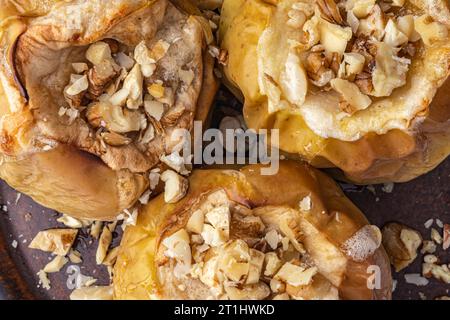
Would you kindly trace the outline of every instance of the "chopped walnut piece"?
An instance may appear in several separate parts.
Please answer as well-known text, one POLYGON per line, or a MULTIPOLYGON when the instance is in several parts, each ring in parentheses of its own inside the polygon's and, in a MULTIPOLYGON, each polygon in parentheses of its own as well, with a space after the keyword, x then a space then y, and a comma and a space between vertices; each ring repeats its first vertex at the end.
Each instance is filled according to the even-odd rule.
POLYGON ((344 21, 342 17, 339 9, 335 1, 333 0, 317 0, 317 4, 320 10, 322 18, 333 24, 343 25, 344 21))
POLYGON ((360 23, 358 18, 357 18, 353 12, 354 11, 348 11, 347 14, 346 21, 347 25, 351 27, 353 33, 356 34, 359 28, 360 23))
POLYGON ((188 188, 188 180, 180 175, 174 171, 170 170, 167 170, 161 174, 161 179, 164 183, 165 181, 164 198, 166 203, 176 203, 182 199, 186 195, 188 188))
POLYGON ((395 21, 393 19, 389 19, 389 20, 385 28, 385 35, 383 41, 388 44, 394 47, 398 47, 408 42, 408 36, 403 33, 399 28, 395 21))
POLYGON ((303 30, 304 34, 303 38, 301 40, 302 45, 301 46, 303 50, 307 50, 311 48, 320 42, 321 36, 319 27, 320 21, 320 20, 317 16, 313 16, 311 19, 307 20, 303 26, 302 30, 303 30))
POLYGON ((165 112, 164 105, 162 102, 154 100, 145 100, 144 103, 145 112, 156 120, 159 121, 161 120, 164 113, 165 112))
POLYGON ((348 108, 346 108, 342 111, 348 112, 346 113, 352 114, 358 111, 367 109, 371 105, 372 101, 368 96, 362 93, 357 85, 347 80, 341 79, 334 79, 330 82, 333 89, 341 95, 344 101, 348 104, 348 108))
POLYGON ((429 254, 424 256, 424 262, 427 263, 434 264, 438 263, 439 260, 437 256, 432 254, 429 254))
POLYGON ((100 134, 102 135, 101 136, 105 142, 109 145, 113 146, 118 147, 129 145, 132 141, 130 138, 114 132, 104 132, 100 134))
POLYGON ((428 15, 423 15, 415 19, 415 29, 420 35, 422 39, 426 46, 430 46, 437 42, 445 40, 448 36, 448 30, 446 26, 440 23, 433 20, 433 18, 428 15))
POLYGON ((376 3, 376 0, 350 0, 346 2, 346 9, 348 12, 352 12, 355 16, 356 17, 360 19, 368 16, 376 3))
POLYGON ((304 25, 307 19, 307 17, 305 13, 302 11, 293 9, 288 12, 289 21, 288 19, 287 24, 290 28, 301 29, 304 25))
POLYGON ((160 182, 160 178, 161 174, 160 173, 160 169, 156 168, 157 169, 152 169, 150 173, 149 174, 150 190, 155 190, 159 184, 160 182))
POLYGON ((408 41, 413 42, 420 40, 420 35, 415 29, 414 15, 406 15, 397 18, 397 25, 399 30, 408 37, 408 41))
MULTIPOLYGON (((298 53, 294 50, 290 50, 288 54, 285 62, 284 67, 279 78, 280 83, 280 87, 287 100, 291 103, 299 106, 303 104, 305 100, 308 88, 307 75, 302 62, 298 53)), ((273 89, 278 90, 277 87, 273 89)), ((273 95, 276 94, 274 90, 273 95)))
POLYGON ((249 249, 250 255, 250 265, 249 270, 246 281, 246 284, 254 284, 258 283, 261 276, 262 271, 264 262, 265 260, 265 254, 257 250, 251 249, 249 249))
POLYGON ((167 42, 163 40, 158 40, 156 44, 151 48, 151 57, 152 57, 157 61, 158 61, 164 57, 168 51, 170 47, 170 43, 167 42))
POLYGON ((324 21, 319 24, 320 36, 320 40, 326 51, 332 53, 337 53, 343 55, 347 47, 348 43, 351 39, 354 36, 350 27, 344 27, 324 21))
POLYGON ((410 265, 417 257, 417 250, 422 243, 422 237, 419 232, 398 223, 389 223, 382 229, 383 239, 383 244, 389 256, 390 260, 397 272, 398 272, 410 265))
POLYGON ((115 55, 115 58, 120 67, 126 70, 126 71, 130 71, 133 67, 135 64, 135 62, 133 58, 132 58, 128 55, 122 52, 120 52, 115 55))
POLYGON ((363 72, 356 76, 355 81, 354 81, 363 94, 368 95, 372 93, 374 89, 372 80, 372 76, 369 73, 363 72))
POLYGON ((99 221, 94 221, 94 222, 91 227, 90 231, 90 235, 95 239, 98 239, 100 235, 101 229, 102 231, 103 222, 99 221))
POLYGON ((229 238, 230 228, 230 211, 228 206, 223 205, 214 208, 205 214, 205 220, 221 233, 225 238, 229 238))
POLYGON ((44 289, 48 290, 52 289, 51 288, 50 284, 51 286, 50 280, 49 280, 46 272, 42 270, 40 270, 37 274, 39 278, 39 283, 44 289))
POLYGON ((248 245, 242 240, 233 240, 225 245, 221 251, 219 260, 218 265, 219 270, 223 272, 226 277, 231 281, 238 283, 244 283, 249 273, 250 269, 250 261, 251 257, 248 245))
POLYGON ((362 35, 375 37, 377 40, 381 41, 385 33, 386 22, 386 18, 384 13, 379 5, 374 5, 368 17, 364 19, 360 20, 358 31, 358 36, 362 35))
POLYGON ((65 256, 69 251, 78 233, 78 230, 72 229, 52 229, 39 232, 32 241, 28 247, 32 249, 36 249, 44 251, 53 253, 57 255, 65 256))
POLYGON ((103 229, 102 233, 99 239, 98 247, 96 253, 96 261, 97 265, 99 265, 103 263, 107 254, 109 246, 110 246, 112 239, 112 234, 108 227, 109 226, 104 226, 103 229))
POLYGON ((273 250, 277 249, 278 245, 280 242, 281 238, 279 234, 276 230, 270 230, 270 231, 266 233, 265 238, 271 249, 273 250))
POLYGON ((141 68, 137 63, 131 70, 125 79, 123 85, 123 90, 126 90, 128 93, 126 104, 129 109, 137 109, 143 105, 143 76, 141 68))
POLYGON ((274 277, 274 279, 278 279, 283 281, 290 285, 297 287, 297 286, 301 286, 311 284, 312 278, 318 271, 316 267, 312 267, 306 269, 300 266, 298 266, 288 262, 284 264, 274 277))
POLYGON ((270 295, 270 290, 268 286, 262 282, 258 282, 260 283, 250 285, 246 285, 241 288, 226 286, 225 291, 228 296, 230 300, 263 300, 270 295))
POLYGON ((422 254, 432 254, 436 252, 437 247, 434 241, 426 240, 424 240, 423 243, 421 251, 422 254))
POLYGON ((102 95, 113 80, 118 74, 114 68, 112 63, 108 60, 104 60, 103 62, 99 64, 94 66, 94 68, 90 69, 88 73, 89 89, 88 87, 89 96, 93 101, 102 95))
POLYGON ((177 278, 181 278, 190 272, 191 268, 192 255, 191 251, 189 234, 187 233, 185 229, 182 229, 168 237, 164 239, 162 243, 167 249, 165 252, 166 256, 177 260, 177 264, 174 269, 174 273, 177 278))
POLYGON ((270 280, 270 288, 272 292, 276 294, 284 292, 286 289, 286 284, 281 281, 274 278, 270 280))
POLYGON ((63 214, 62 216, 57 219, 57 222, 63 223, 66 226, 70 228, 77 229, 84 227, 82 221, 79 220, 70 216, 63 214))
POLYGON ((275 275, 276 272, 280 269, 282 265, 282 261, 278 257, 276 253, 274 252, 269 252, 265 254, 265 263, 264 276, 270 277, 275 275))
POLYGON ((161 162, 165 164, 172 169, 181 174, 185 175, 189 173, 185 166, 185 159, 178 153, 180 152, 174 152, 169 155, 162 155, 160 158, 161 162))
MULTIPOLYGON (((347 79, 351 79, 358 75, 363 71, 365 64, 365 58, 362 54, 355 52, 345 53, 344 58, 339 68, 338 75, 341 78, 347 79)), ((364 94, 368 94, 366 93, 363 91, 364 94)))
POLYGON ((192 271, 190 272, 194 274, 198 273, 198 277, 200 281, 211 288, 217 289, 221 294, 221 287, 217 281, 216 277, 216 273, 219 257, 217 256, 213 256, 207 260, 201 265, 194 266, 192 271))
POLYGON ((306 58, 306 62, 305 66, 309 76, 309 74, 317 74, 323 67, 327 67, 325 65, 326 61, 325 56, 323 52, 311 52, 306 58))
POLYGON ((370 73, 373 71, 373 66, 368 64, 367 62, 374 61, 375 56, 377 55, 378 49, 377 43, 369 38, 369 37, 361 35, 356 38, 352 46, 351 51, 351 52, 358 53, 362 55, 366 58, 367 70, 364 70, 370 73))
POLYGON ((72 63, 72 67, 74 71, 78 74, 80 74, 86 71, 88 71, 89 68, 87 64, 85 63, 72 63))
POLYGON ((77 96, 79 94, 87 90, 89 86, 88 77, 85 75, 80 76, 76 75, 72 75, 71 78, 70 85, 65 88, 64 92, 65 94, 71 97, 77 96))
POLYGON ((435 243, 440 245, 441 243, 442 245, 443 239, 439 232, 434 228, 432 228, 431 231, 431 238, 435 243))
POLYGON ((98 102, 91 104, 87 110, 86 116, 89 122, 95 129, 105 125, 107 129, 113 132, 120 133, 126 133, 141 130, 141 113, 138 111, 133 111, 115 106, 107 102, 98 102))
POLYGON ((204 242, 212 247, 216 247, 221 245, 228 241, 229 239, 219 230, 208 224, 204 224, 201 235, 204 240, 204 242))
POLYGON ((46 265, 43 270, 46 273, 55 273, 60 271, 68 261, 68 259, 63 256, 56 256, 53 260, 46 265))
POLYGON ((165 89, 163 85, 159 83, 152 83, 147 89, 149 94, 156 99, 160 99, 164 97, 165 91, 165 89))
MULTIPOLYGON (((226 66, 228 63, 228 57, 229 55, 227 50, 225 50, 221 49, 218 57, 218 61, 220 65, 226 66)), ((188 70, 191 72, 193 77, 193 73, 192 70, 188 70)), ((191 83, 193 82, 191 81, 190 81, 191 83)))
POLYGON ((397 57, 398 49, 384 43, 379 43, 377 54, 375 58, 376 63, 372 75, 372 80, 374 88, 372 95, 376 97, 381 97, 390 96, 395 89, 401 87, 406 84, 406 78, 411 62, 411 60, 404 58, 397 57))
POLYGON ((90 46, 86 52, 86 59, 90 62, 95 66, 100 64, 105 61, 113 61, 112 56, 111 48, 110 47, 106 42, 100 41, 90 45, 90 46))
POLYGON ((145 43, 145 41, 143 41, 137 45, 134 52, 134 58, 136 61, 140 66, 143 74, 145 78, 151 77, 156 69, 156 60, 151 56, 151 52, 150 51, 147 47, 145 43))
POLYGON ((201 210, 197 210, 192 213, 192 214, 187 223, 186 226, 187 231, 194 233, 199 234, 202 232, 204 223, 204 212, 201 210))
POLYGON ((325 56, 323 52, 311 52, 307 57, 306 61, 306 65, 305 65, 308 76, 313 84, 319 87, 324 87, 335 77, 335 73, 330 69, 330 65, 325 56))
MULTIPOLYGON (((255 216, 251 215, 246 215, 240 214, 235 212, 232 217, 231 222, 231 228, 234 238, 246 239, 246 241, 250 239, 259 239, 264 236, 265 225, 263 223, 260 217, 255 216)), ((259 251, 264 251, 263 249, 259 251)))
POLYGON ((71 249, 68 256, 71 263, 77 264, 82 263, 82 260, 80 252, 73 249, 71 249))
POLYGON ((443 233, 443 249, 446 250, 449 248, 450 248, 450 225, 448 224, 444 224, 443 233))
POLYGON ((445 283, 450 284, 450 271, 448 266, 444 264, 443 265, 439 265, 432 263, 428 263, 426 262, 422 264, 422 274, 426 277, 428 278, 433 277, 438 280, 440 280, 445 283))

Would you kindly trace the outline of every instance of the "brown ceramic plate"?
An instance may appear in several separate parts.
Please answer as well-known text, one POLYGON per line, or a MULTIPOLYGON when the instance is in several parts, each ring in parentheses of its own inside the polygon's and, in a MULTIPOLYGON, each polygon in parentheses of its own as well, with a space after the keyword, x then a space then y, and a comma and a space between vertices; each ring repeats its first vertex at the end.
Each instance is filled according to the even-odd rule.
MULTIPOLYGON (((28 249, 28 244, 38 232, 45 229, 64 226, 56 222, 57 213, 38 205, 25 195, 18 197, 18 193, 0 181, 0 204, 7 206, 7 213, 0 209, 0 299, 68 299, 70 291, 67 287, 68 274, 66 272, 70 262, 58 273, 49 275, 52 289, 48 291, 38 287, 38 278, 36 273, 49 262, 50 255, 36 250, 28 249)), ((424 223, 431 218, 441 220, 445 223, 450 223, 450 158, 431 173, 408 183, 395 185, 393 192, 389 193, 382 191, 382 186, 375 186, 376 194, 363 187, 343 185, 344 189, 348 195, 367 216, 371 222, 381 227, 388 222, 395 221, 403 223, 420 231, 425 240, 430 238, 430 230, 424 227, 424 223)), ((430 299, 449 294, 449 286, 432 278, 426 287, 419 287, 405 283, 404 273, 421 273, 421 256, 405 271, 393 275, 397 282, 394 299, 418 299, 425 297, 430 299)), ((95 252, 97 244, 82 230, 74 246, 82 255, 84 262, 80 265, 82 274, 98 278, 97 285, 109 285, 109 278, 106 268, 95 265, 95 252)), ((226 91, 222 91, 219 95, 213 118, 212 126, 216 127, 224 115, 237 115, 240 111, 240 104, 232 99, 226 91)), ((449 263, 448 254, 441 250, 438 254, 443 262, 449 263)), ((120 226, 114 237, 113 246, 119 245, 120 237, 120 226)))

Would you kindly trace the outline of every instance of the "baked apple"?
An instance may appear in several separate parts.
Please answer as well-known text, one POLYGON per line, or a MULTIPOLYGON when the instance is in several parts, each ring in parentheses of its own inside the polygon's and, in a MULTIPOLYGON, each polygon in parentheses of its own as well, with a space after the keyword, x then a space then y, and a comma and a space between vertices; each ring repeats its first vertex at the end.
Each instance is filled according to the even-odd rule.
POLYGON ((405 182, 430 171, 450 154, 450 114, 447 97, 450 60, 450 14, 448 1, 440 0, 373 1, 309 0, 225 0, 221 12, 220 36, 222 49, 228 50, 228 61, 224 69, 229 86, 245 102, 244 115, 248 126, 253 129, 278 129, 280 133, 279 148, 293 158, 302 158, 318 168, 339 168, 338 175, 357 183, 405 182))
POLYGON ((184 199, 175 204, 166 203, 163 194, 152 200, 141 211, 136 225, 127 227, 124 234, 114 272, 113 286, 115 299, 254 299, 390 299, 392 284, 389 261, 381 243, 381 232, 377 227, 370 225, 364 216, 350 201, 331 178, 305 164, 283 161, 276 176, 264 176, 260 174, 261 165, 251 165, 238 170, 197 170, 190 176, 190 188, 184 199))
POLYGON ((2 161, 0 176, 16 189, 29 195, 45 206, 76 217, 94 219, 112 219, 123 210, 133 205, 149 185, 149 171, 159 166, 164 157, 178 154, 179 141, 173 139, 172 134, 177 129, 192 129, 194 119, 205 120, 217 87, 212 71, 214 62, 207 50, 211 32, 202 17, 188 14, 166 0, 146 1, 141 0, 131 1, 117 0, 107 2, 75 0, 71 1, 2 1, 0 77, 0 102, 1 108, 0 149, 2 161))

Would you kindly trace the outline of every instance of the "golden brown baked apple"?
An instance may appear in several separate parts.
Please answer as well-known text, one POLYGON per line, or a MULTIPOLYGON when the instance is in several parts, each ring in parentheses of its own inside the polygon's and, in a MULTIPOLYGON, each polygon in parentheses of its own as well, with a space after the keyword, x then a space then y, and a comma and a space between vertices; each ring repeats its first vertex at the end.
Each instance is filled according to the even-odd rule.
POLYGON ((190 189, 185 198, 176 204, 167 204, 161 194, 141 210, 136 226, 127 226, 114 272, 114 290, 116 299, 338 299, 390 299, 392 284, 389 261, 381 243, 381 234, 378 228, 370 225, 362 213, 350 202, 332 179, 306 164, 285 161, 280 164, 279 174, 264 177, 260 173, 261 165, 251 165, 238 170, 196 170, 190 178, 190 189))
POLYGON ((206 25, 200 17, 187 14, 166 0, 98 1, 73 0, 69 1, 2 1, 1 25, 0 92, 0 150, 2 157, 0 176, 16 189, 32 196, 37 202, 64 213, 82 218, 99 219, 111 219, 138 199, 149 184, 148 171, 160 164, 161 157, 172 154, 180 141, 173 140, 171 135, 177 128, 191 130, 194 119, 205 120, 217 86, 212 73, 214 60, 207 52, 206 25))
POLYGON ((245 99, 244 115, 248 126, 253 129, 280 129, 280 148, 294 158, 299 157, 318 167, 340 169, 346 178, 359 183, 401 182, 410 180, 433 169, 450 153, 449 101, 446 97, 450 84, 447 80, 450 70, 450 39, 448 33, 450 22, 449 2, 442 0, 365 1, 359 0, 276 0, 272 1, 254 0, 225 0, 221 12, 220 36, 222 48, 228 51, 229 57, 225 70, 226 77, 234 92, 245 99))

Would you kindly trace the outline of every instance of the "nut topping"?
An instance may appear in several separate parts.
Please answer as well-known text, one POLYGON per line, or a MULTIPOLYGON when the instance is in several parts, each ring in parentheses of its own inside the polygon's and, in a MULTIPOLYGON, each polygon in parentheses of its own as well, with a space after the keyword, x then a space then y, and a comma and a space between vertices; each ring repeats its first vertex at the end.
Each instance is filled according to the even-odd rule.
POLYGON ((359 19, 367 17, 371 11, 372 11, 374 6, 375 6, 376 0, 350 0, 346 2, 346 8, 348 12, 351 12, 359 19))
POLYGON ((342 17, 338 7, 335 1, 333 0, 318 0, 317 3, 321 13, 322 18, 333 24, 343 25, 344 21, 342 17))
POLYGON ((343 100, 347 102, 349 105, 342 110, 350 114, 351 114, 357 111, 363 110, 369 107, 372 102, 370 98, 366 95, 362 93, 357 85, 347 80, 339 79, 332 79, 331 84, 332 88, 341 94, 343 100))
MULTIPOLYGON (((186 222, 185 228, 181 229, 162 240, 162 255, 159 263, 171 272, 198 280, 208 287, 212 298, 247 299, 263 299, 276 296, 285 292, 287 286, 307 289, 312 283, 313 277, 318 273, 318 269, 308 259, 308 264, 302 261, 304 252, 300 239, 301 232, 294 220, 286 218, 285 208, 259 208, 255 211, 230 200, 224 190, 218 190, 205 197, 203 201, 196 205, 186 222), (280 224, 280 232, 272 227, 268 228, 261 220, 260 215, 267 210, 278 210, 283 218, 280 224), (260 250, 259 242, 265 242, 264 238, 269 238, 270 246, 266 244, 266 253, 260 250), (301 251, 292 245, 294 240, 301 251), (250 235, 244 230, 249 230, 250 235)), ((188 283, 181 283, 180 286, 186 287, 188 283)), ((292 209, 293 212, 300 212, 292 209)))
POLYGON ((98 247, 96 253, 96 262, 98 265, 102 264, 104 260, 107 255, 108 250, 112 240, 112 233, 108 227, 109 226, 104 226, 103 229, 102 233, 99 239, 99 242, 98 247))
POLYGON ((443 233, 443 249, 446 250, 449 248, 450 248, 450 225, 448 224, 444 224, 443 233))
POLYGON ((70 96, 75 96, 87 90, 89 86, 88 78, 86 75, 80 76, 76 75, 72 75, 71 78, 71 85, 67 87, 66 86, 65 93, 70 96))
POLYGON ((409 39, 408 36, 403 33, 392 19, 389 19, 385 29, 385 35, 383 41, 389 45, 393 46, 394 47, 398 47, 408 42, 409 39))
POLYGON ((44 251, 53 253, 57 255, 64 256, 68 253, 76 237, 78 230, 74 229, 52 229, 39 232, 32 241, 29 246, 29 248, 34 249, 38 249, 44 251))
POLYGON ((88 92, 91 99, 94 100, 101 96, 111 82, 116 77, 117 73, 112 64, 109 60, 104 60, 99 64, 94 66, 94 68, 90 70, 88 74, 89 84, 89 88, 88 92))
POLYGON ((107 144, 116 147, 124 146, 130 144, 132 140, 120 134, 113 132, 103 132, 105 133, 101 133, 101 136, 107 144))
POLYGON ((416 231, 398 223, 389 223, 382 229, 383 239, 383 244, 396 271, 398 272, 410 265, 417 257, 417 251, 422 243, 422 238, 419 232, 416 231))
POLYGON ((312 278, 318 271, 316 267, 308 268, 306 269, 302 267, 295 265, 291 263, 285 263, 277 273, 273 279, 279 279, 294 287, 301 286, 305 286, 311 284, 312 278))
POLYGON ((346 50, 348 42, 350 41, 353 35, 352 31, 350 27, 342 27, 338 25, 330 23, 326 21, 322 21, 319 25, 320 35, 320 40, 326 51, 333 53, 337 53, 342 56, 346 50))
POLYGON ((140 120, 140 114, 136 111, 131 111, 118 107, 106 102, 98 102, 93 104, 88 108, 86 116, 90 124, 95 128, 97 128, 104 125, 107 129, 117 133, 126 133, 134 131, 138 131, 141 127, 140 120))
POLYGON ((109 45, 105 42, 100 41, 91 45, 86 52, 86 59, 90 62, 95 66, 102 64, 105 61, 113 61, 111 49, 109 45))
POLYGON ((72 67, 75 72, 75 73, 79 74, 83 73, 89 69, 87 64, 85 63, 72 63, 72 67))
POLYGON ((56 256, 53 260, 46 265, 43 270, 46 273, 55 273, 60 271, 68 261, 68 259, 62 256, 56 256))
POLYGON ((430 46, 437 42, 444 40, 448 37, 448 30, 446 26, 438 22, 434 21, 431 17, 427 15, 423 15, 415 20, 415 29, 419 34, 426 46, 430 46))
POLYGON ((184 197, 187 192, 188 187, 188 183, 187 179, 181 176, 174 171, 170 170, 166 170, 168 171, 163 172, 161 176, 161 181, 165 182, 164 197, 166 203, 176 203, 184 197))

